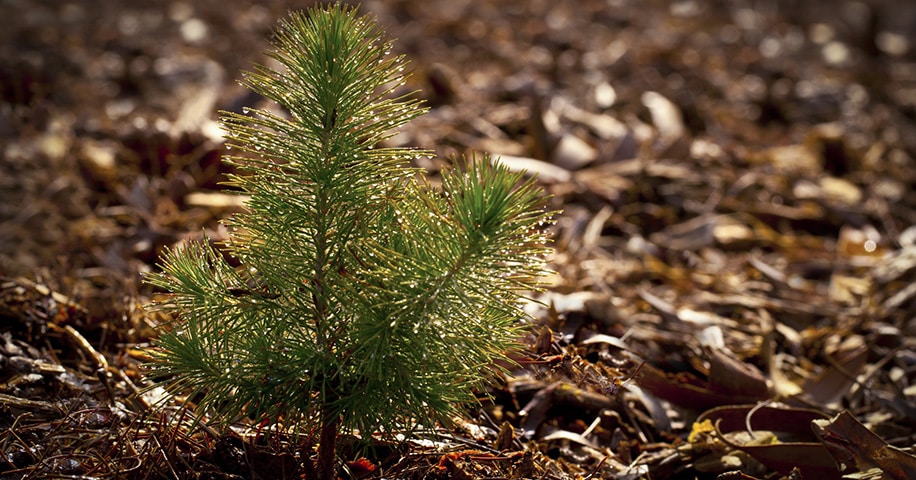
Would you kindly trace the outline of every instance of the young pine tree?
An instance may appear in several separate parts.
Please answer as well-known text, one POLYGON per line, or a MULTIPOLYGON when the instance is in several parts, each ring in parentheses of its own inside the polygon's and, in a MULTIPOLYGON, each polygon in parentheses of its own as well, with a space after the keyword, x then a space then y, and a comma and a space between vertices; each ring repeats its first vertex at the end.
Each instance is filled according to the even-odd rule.
POLYGON ((516 348, 524 315, 518 302, 545 271, 546 238, 542 228, 549 220, 544 197, 535 183, 485 157, 443 174, 440 188, 431 187, 409 163, 427 151, 379 146, 397 127, 425 112, 419 101, 407 96, 390 98, 393 91, 405 83, 405 59, 392 56, 375 22, 347 8, 336 6, 292 14, 277 30, 272 55, 280 69, 259 66, 245 76, 245 85, 286 109, 284 114, 252 109, 242 114, 224 113, 223 122, 232 148, 245 153, 225 159, 239 171, 228 183, 247 196, 245 211, 226 221, 230 234, 221 252, 205 242, 184 244, 165 254, 161 271, 147 280, 168 293, 152 307, 175 314, 176 322, 158 338, 152 370, 174 394, 192 395, 200 411, 223 425, 244 418, 318 434, 317 478, 335 478, 335 443, 339 431, 401 432, 413 425, 449 419, 475 398, 472 390, 486 381, 492 364, 516 348), (236 259, 243 267, 229 265, 226 256, 236 259))

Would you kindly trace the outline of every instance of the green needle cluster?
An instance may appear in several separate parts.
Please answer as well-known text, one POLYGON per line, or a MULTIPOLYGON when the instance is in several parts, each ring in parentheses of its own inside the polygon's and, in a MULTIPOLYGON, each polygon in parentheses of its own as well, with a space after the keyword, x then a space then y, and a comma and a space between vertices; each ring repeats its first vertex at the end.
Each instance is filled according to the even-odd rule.
POLYGON ((244 211, 226 221, 230 238, 218 249, 207 242, 185 243, 164 254, 160 273, 149 275, 148 282, 168 293, 151 307, 176 315, 157 341, 151 371, 173 393, 195 397, 199 411, 224 424, 244 418, 321 434, 319 470, 332 470, 334 435, 343 430, 363 433, 402 432, 413 426, 450 418, 475 399, 473 388, 482 386, 493 372, 492 365, 515 350, 525 322, 520 302, 546 272, 547 239, 544 227, 550 220, 545 197, 534 181, 486 156, 470 160, 456 159, 457 167, 442 174, 441 186, 432 187, 410 161, 430 154, 419 149, 379 147, 400 126, 426 111, 414 96, 392 96, 407 80, 406 59, 393 55, 376 22, 348 8, 333 5, 293 14, 279 26, 271 55, 280 68, 257 67, 243 78, 246 86, 282 107, 222 114, 233 155, 225 159, 237 169, 228 183, 247 198, 244 211))

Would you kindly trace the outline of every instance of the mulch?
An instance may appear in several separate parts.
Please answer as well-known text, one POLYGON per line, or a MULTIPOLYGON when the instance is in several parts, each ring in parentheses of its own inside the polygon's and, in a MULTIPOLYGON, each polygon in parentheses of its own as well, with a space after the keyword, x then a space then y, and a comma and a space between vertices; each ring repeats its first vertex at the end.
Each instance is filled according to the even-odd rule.
MULTIPOLYGON (((435 173, 454 155, 486 150, 510 166, 535 172, 558 210, 550 286, 529 307, 535 321, 517 366, 457 423, 396 444, 379 442, 368 452, 342 437, 343 478, 607 478, 829 479, 860 472, 856 478, 916 479, 916 94, 916 5, 902 1, 843 2, 611 1, 429 1, 365 1, 361 11, 375 14, 416 68, 410 89, 420 89, 432 110, 388 142, 432 149, 438 154, 421 165, 435 173)), ((215 0, 188 2, 75 2, 13 0, 0 3, 0 347, 0 478, 300 478, 308 439, 261 435, 255 424, 220 433, 179 407, 151 408, 160 395, 141 370, 160 321, 140 308, 154 294, 140 276, 156 267, 159 251, 184 239, 225 235, 218 221, 240 208, 236 198, 219 192, 227 172, 216 112, 264 102, 235 84, 241 71, 260 61, 275 20, 310 2, 215 0)))

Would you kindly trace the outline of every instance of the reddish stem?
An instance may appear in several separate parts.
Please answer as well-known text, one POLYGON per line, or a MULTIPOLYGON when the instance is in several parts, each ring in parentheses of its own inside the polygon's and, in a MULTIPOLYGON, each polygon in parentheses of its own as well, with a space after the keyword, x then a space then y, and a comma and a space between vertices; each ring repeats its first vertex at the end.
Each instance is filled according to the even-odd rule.
POLYGON ((336 480, 337 476, 336 467, 336 450, 337 436, 340 425, 340 416, 330 412, 325 412, 323 416, 319 440, 317 462, 316 461, 317 473, 317 480, 336 480))

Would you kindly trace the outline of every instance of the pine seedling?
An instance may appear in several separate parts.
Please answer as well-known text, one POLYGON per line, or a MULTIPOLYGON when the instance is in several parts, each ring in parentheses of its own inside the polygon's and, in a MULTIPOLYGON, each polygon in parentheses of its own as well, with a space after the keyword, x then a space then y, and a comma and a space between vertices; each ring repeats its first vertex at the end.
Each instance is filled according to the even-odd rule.
POLYGON ((405 58, 393 55, 376 22, 347 7, 331 6, 292 14, 278 27, 271 56, 280 67, 258 66, 244 77, 244 84, 283 108, 222 114, 233 155, 225 157, 238 173, 227 182, 247 198, 244 210, 227 221, 228 238, 219 249, 207 241, 185 243, 164 254, 160 273, 150 275, 147 280, 167 293, 151 307, 174 315, 175 321, 157 340, 151 369, 171 393, 193 399, 199 412, 224 426, 244 418, 314 437, 319 449, 312 471, 316 478, 336 478, 336 438, 341 431, 389 435, 454 417, 476 399, 474 391, 491 378, 494 363, 518 349, 525 316, 519 304, 544 274, 548 240, 543 230, 550 217, 542 191, 533 180, 485 156, 443 173, 440 186, 432 187, 410 161, 429 154, 422 150, 379 146, 397 128, 426 111, 413 96, 392 96, 406 82, 405 58))

